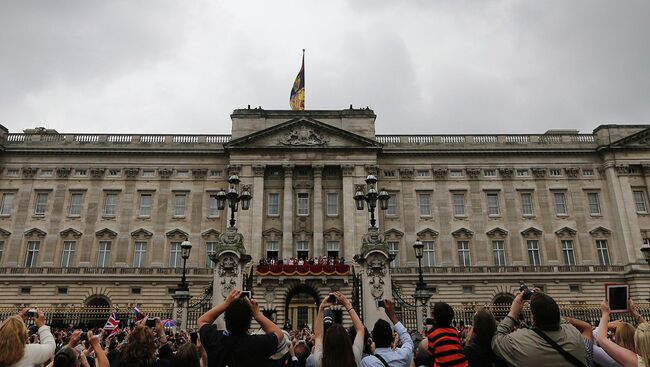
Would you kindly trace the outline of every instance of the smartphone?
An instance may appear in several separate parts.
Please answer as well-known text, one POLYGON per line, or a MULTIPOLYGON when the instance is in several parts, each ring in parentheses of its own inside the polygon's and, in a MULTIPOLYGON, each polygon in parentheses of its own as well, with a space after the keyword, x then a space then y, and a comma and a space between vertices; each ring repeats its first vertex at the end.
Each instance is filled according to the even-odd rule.
POLYGON ((334 303, 336 302, 336 298, 334 294, 332 293, 330 293, 328 297, 328 302, 330 303, 334 303))
POLYGON ((152 328, 156 326, 156 320, 154 319, 147 319, 145 323, 146 326, 152 328))
POLYGON ((36 309, 29 309, 27 312, 27 317, 32 318, 37 317, 38 313, 36 309))
POLYGON ((376 302, 376 307, 379 308, 385 308, 385 304, 383 299, 377 299, 376 302))
POLYGON ((522 299, 525 300, 530 300, 530 299, 532 295, 532 291, 530 290, 526 284, 521 284, 520 288, 520 292, 524 292, 523 297, 522 299))
POLYGON ((191 343, 196 345, 198 336, 197 333, 198 332, 190 332, 190 337, 191 343))
POLYGON ((242 298, 246 297, 250 299, 251 297, 252 299, 251 292, 252 291, 242 291, 240 295, 240 298, 242 298))
POLYGON ((628 308, 629 290, 629 286, 625 284, 605 284, 606 294, 606 299, 608 303, 612 313, 620 313, 627 312, 628 308))

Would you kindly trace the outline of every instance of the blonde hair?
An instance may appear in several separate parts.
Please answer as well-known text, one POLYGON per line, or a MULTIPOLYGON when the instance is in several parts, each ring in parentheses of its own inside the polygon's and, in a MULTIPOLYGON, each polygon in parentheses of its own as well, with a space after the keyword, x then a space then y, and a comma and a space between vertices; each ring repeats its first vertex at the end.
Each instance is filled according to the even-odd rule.
POLYGON ((627 349, 631 351, 636 352, 635 343, 635 328, 630 323, 622 322, 616 327, 614 336, 616 344, 627 349))
POLYGON ((636 348, 636 353, 641 356, 646 366, 650 366, 650 324, 645 322, 638 325, 636 331, 634 335, 634 339, 636 348))
POLYGON ((26 327, 21 317, 19 316, 13 316, 3 321, 0 325, 0 366, 9 366, 19 361, 23 357, 25 346, 26 327))

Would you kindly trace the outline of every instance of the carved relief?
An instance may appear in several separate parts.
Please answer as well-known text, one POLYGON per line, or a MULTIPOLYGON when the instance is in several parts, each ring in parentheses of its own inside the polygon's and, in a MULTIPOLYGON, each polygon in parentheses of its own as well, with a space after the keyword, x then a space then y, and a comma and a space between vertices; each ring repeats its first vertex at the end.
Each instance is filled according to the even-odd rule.
POLYGON ((476 179, 480 176, 481 170, 477 168, 467 168, 466 171, 467 176, 472 179, 476 179))
POLYGON ((448 169, 444 168, 434 168, 432 172, 435 179, 444 179, 447 177, 448 169))
POLYGON ((385 281, 387 262, 382 256, 378 254, 374 254, 368 258, 368 262, 367 275, 369 280, 368 283, 370 287, 370 292, 373 298, 378 299, 383 298, 384 292, 385 281))
POLYGON ((160 177, 164 179, 169 179, 173 173, 173 170, 167 168, 163 168, 159 170, 160 177))
POLYGON ((253 165, 252 168, 254 176, 258 177, 263 176, 264 176, 265 172, 265 165, 253 165))
POLYGON ((128 178, 135 178, 138 176, 140 169, 138 168, 124 168, 123 171, 127 179, 128 178))
POLYGON ((373 230, 369 229, 367 233, 364 234, 362 238, 362 242, 363 246, 372 245, 379 245, 384 244, 385 240, 385 236, 384 234, 379 232, 376 228, 373 227, 373 230))
POLYGON ((412 180, 414 177, 414 169, 410 168, 400 168, 399 170, 400 174, 400 178, 404 179, 405 180, 412 180))
POLYGON ((284 174, 285 178, 288 177, 292 177, 294 168, 295 166, 292 164, 283 164, 282 167, 284 171, 284 174))
POLYGON ((630 174, 629 173, 629 167, 626 165, 616 165, 615 168, 618 176, 622 176, 630 174))
POLYGON ((535 168, 531 168, 532 173, 535 178, 544 178, 546 175, 546 170, 545 168, 537 167, 533 167, 535 168))
POLYGON ((577 168, 573 167, 569 167, 564 169, 567 176, 567 177, 572 178, 577 178, 579 175, 580 170, 577 168))
POLYGON ((90 171, 89 169, 92 178, 103 178, 105 175, 105 168, 90 168, 90 171))
POLYGON ((57 177, 60 178, 68 178, 72 170, 71 168, 57 168, 56 171, 57 177))
POLYGON ((201 168, 194 168, 196 169, 192 169, 192 174, 194 179, 198 180, 199 179, 205 179, 207 175, 207 169, 201 168))
POLYGON ((514 174, 514 169, 512 168, 499 168, 499 172, 502 178, 512 178, 514 174))
POLYGON ((571 228, 567 227, 563 227, 555 232, 555 234, 559 237, 572 237, 576 235, 577 231, 571 228))
POLYGON ((226 171, 227 171, 229 176, 235 175, 239 175, 239 174, 241 171, 241 165, 235 164, 231 165, 229 165, 226 167, 226 171))
POLYGON ((529 227, 521 232, 521 235, 525 238, 536 238, 541 237, 541 236, 543 232, 540 230, 534 227, 529 227))
POLYGON ((30 167, 23 167, 22 170, 23 177, 28 178, 33 178, 37 172, 38 170, 38 168, 30 167))
POLYGON ((349 164, 345 164, 341 166, 343 176, 349 176, 353 175, 355 167, 354 165, 349 164))
POLYGON ((377 166, 372 164, 367 164, 369 165, 365 165, 366 173, 367 175, 371 175, 378 176, 379 172, 379 170, 377 166))
POLYGON ((218 266, 218 274, 220 278, 221 288, 221 294, 225 299, 230 293, 237 285, 236 279, 238 274, 238 262, 236 258, 231 255, 227 255, 222 258, 218 266))
POLYGON ((279 142, 284 145, 300 146, 301 145, 311 146, 320 145, 325 145, 328 140, 324 137, 315 129, 302 125, 292 130, 285 136, 279 138, 279 142))

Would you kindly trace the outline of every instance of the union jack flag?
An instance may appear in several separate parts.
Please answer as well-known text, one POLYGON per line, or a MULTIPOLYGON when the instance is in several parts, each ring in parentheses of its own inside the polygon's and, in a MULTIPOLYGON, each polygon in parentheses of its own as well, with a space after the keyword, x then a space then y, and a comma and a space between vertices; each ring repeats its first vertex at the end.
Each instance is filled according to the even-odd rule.
POLYGON ((145 315, 144 312, 142 312, 137 306, 133 308, 134 317, 134 321, 137 322, 143 319, 144 319, 145 315))
POLYGON ((119 316, 115 313, 111 313, 103 329, 106 331, 112 331, 117 328, 119 327, 120 322, 119 320, 119 316))

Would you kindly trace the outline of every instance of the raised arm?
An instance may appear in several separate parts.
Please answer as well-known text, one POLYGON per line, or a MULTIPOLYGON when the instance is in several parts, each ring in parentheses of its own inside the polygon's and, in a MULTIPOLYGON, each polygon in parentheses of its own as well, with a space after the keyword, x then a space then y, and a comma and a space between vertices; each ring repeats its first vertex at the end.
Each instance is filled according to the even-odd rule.
POLYGON ((338 303, 342 305, 346 310, 349 314, 355 328, 357 335, 365 335, 365 331, 364 326, 358 315, 353 307, 351 303, 342 293, 338 291, 334 293, 338 303))
POLYGON ((324 328, 323 321, 324 317, 323 313, 325 308, 329 306, 328 297, 327 295, 320 304, 318 313, 315 321, 314 330, 314 345, 322 346, 324 328))
POLYGON ((611 357, 624 367, 637 367, 638 361, 636 353, 618 345, 607 338, 607 332, 609 317, 611 311, 605 299, 601 304, 601 310, 602 314, 598 329, 597 341, 599 346, 604 349, 607 353, 611 357))
POLYGON ((567 321, 578 330, 583 337, 584 338, 591 340, 593 339, 592 326, 588 323, 582 320, 577 319, 569 317, 565 317, 566 322, 567 321))
POLYGON ((259 308, 259 306, 255 300, 247 298, 247 301, 251 304, 252 312, 254 318, 260 325, 265 333, 272 333, 276 335, 277 339, 278 345, 283 342, 284 335, 279 327, 272 321, 265 317, 259 308))
POLYGON ((106 355, 104 351, 101 346, 99 336, 95 336, 92 331, 88 331, 87 336, 88 336, 88 340, 95 354, 96 367, 110 367, 110 364, 106 355))
POLYGON ((644 318, 638 311, 632 299, 630 298, 628 302, 628 307, 629 311, 632 315, 636 323, 639 324, 647 322, 644 318))
POLYGON ((200 317, 197 321, 197 325, 199 330, 205 325, 213 324, 216 319, 227 309, 231 302, 240 297, 242 291, 236 290, 232 290, 224 302, 209 310, 200 317))
POLYGON ((516 354, 516 350, 520 348, 510 334, 514 329, 518 315, 523 307, 523 292, 519 292, 513 301, 508 315, 500 322, 494 335, 491 342, 492 349, 494 353, 503 359, 510 365, 516 365, 517 361, 511 357, 516 354))

